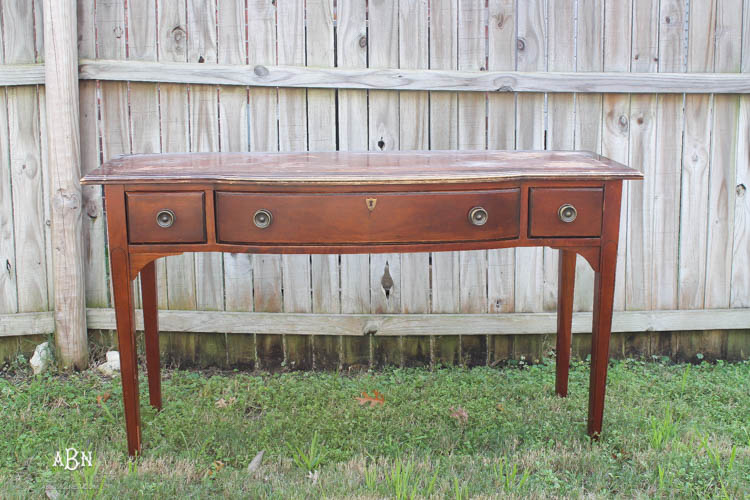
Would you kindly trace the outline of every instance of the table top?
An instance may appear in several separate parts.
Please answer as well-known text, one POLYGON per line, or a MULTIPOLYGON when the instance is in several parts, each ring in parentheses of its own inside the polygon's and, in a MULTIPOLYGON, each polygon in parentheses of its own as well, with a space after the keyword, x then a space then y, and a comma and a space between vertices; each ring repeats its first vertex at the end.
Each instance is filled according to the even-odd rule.
POLYGON ((410 151, 388 152, 308 152, 286 153, 182 153, 123 155, 112 159, 83 177, 82 184, 133 184, 214 182, 260 184, 348 184, 459 183, 529 179, 580 180, 642 179, 643 175, 639 171, 594 153, 583 151, 486 151, 410 151))

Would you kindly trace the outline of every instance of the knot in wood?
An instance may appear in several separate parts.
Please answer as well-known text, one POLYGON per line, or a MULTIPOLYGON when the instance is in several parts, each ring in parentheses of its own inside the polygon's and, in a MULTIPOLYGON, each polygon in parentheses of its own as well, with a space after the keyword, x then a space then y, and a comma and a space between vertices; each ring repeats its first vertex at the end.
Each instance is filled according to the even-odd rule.
POLYGON ((361 35, 358 41, 359 47, 364 48, 367 46, 367 39, 366 35, 361 35))
POLYGON ((736 189, 736 193, 738 197, 742 197, 745 195, 746 191, 746 187, 745 185, 741 183, 742 184, 737 185, 736 189))
POLYGON ((85 205, 85 209, 86 213, 89 217, 93 219, 97 218, 100 214, 99 208, 97 204, 94 200, 89 200, 85 205))
POLYGON ((55 210, 65 211, 67 212, 80 210, 81 206, 81 198, 76 192, 69 193, 61 189, 56 192, 52 200, 52 204, 55 210))
POLYGON ((629 127, 628 128, 629 123, 628 119, 626 115, 623 114, 619 116, 618 123, 619 126, 622 131, 627 131, 629 127))
POLYGON ((525 40, 522 38, 518 38, 517 41, 517 48, 520 52, 521 51, 525 49, 525 40))
POLYGON ((269 71, 265 66, 261 65, 256 65, 253 70, 255 75, 259 77, 265 77, 269 75, 269 71))
POLYGON ((182 41, 185 37, 185 33, 184 29, 180 26, 176 26, 171 32, 172 37, 175 42, 178 43, 182 41))

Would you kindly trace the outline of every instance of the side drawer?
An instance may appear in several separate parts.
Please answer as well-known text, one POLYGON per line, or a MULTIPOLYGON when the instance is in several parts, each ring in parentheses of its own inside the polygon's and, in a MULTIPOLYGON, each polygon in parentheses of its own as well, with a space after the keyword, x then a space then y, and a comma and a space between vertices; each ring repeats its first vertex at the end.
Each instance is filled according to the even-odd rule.
POLYGON ((216 192, 217 241, 227 243, 329 244, 402 243, 497 240, 517 237, 519 233, 520 189, 515 188, 499 190, 466 192, 326 194, 283 194, 216 192), (473 224, 468 217, 472 209, 484 209, 478 216, 480 224, 473 224), (255 220, 256 214, 261 214, 259 220, 255 220))
POLYGON ((603 199, 603 188, 531 188, 529 198, 529 237, 597 237, 601 235, 603 199))
POLYGON ((206 243, 204 192, 200 192, 150 192, 126 193, 127 209, 128 233, 129 242, 134 244, 153 243, 206 243))

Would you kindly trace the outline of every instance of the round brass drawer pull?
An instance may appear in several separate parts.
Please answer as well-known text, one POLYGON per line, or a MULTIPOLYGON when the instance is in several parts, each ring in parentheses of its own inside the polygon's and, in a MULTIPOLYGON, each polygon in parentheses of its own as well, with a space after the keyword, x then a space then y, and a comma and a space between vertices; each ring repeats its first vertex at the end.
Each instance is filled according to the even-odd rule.
POLYGON ((271 212, 265 209, 261 209, 256 211, 253 217, 253 221, 256 227, 263 229, 269 227, 271 223, 273 218, 271 212))
POLYGON ((558 216, 561 221, 565 223, 570 223, 574 221, 577 217, 577 212, 576 208, 572 205, 566 203, 559 207, 558 212, 558 216))
POLYGON ((163 228, 167 228, 172 227, 176 219, 176 217, 173 211, 168 209, 163 209, 158 212, 156 217, 156 221, 159 226, 163 228))
POLYGON ((481 226, 486 223, 488 218, 488 214, 486 210, 482 207, 475 207, 470 210, 468 217, 472 225, 481 226))

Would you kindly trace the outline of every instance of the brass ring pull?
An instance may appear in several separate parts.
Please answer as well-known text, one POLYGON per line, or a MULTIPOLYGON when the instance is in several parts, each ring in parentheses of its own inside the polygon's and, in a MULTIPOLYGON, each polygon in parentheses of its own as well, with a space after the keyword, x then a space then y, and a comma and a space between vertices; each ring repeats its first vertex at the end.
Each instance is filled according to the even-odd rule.
POLYGON ((482 207, 474 207, 469 211, 468 218, 471 224, 476 226, 480 226, 484 225, 487 221, 488 217, 488 212, 482 207))
POLYGON ((172 227, 176 219, 176 217, 173 211, 168 209, 163 209, 158 212, 156 217, 156 221, 159 226, 163 228, 167 228, 172 227))
POLYGON ((574 221, 577 217, 577 212, 576 208, 572 205, 566 203, 559 207, 558 212, 558 216, 561 221, 565 223, 570 223, 574 221))
POLYGON ((272 222, 273 218, 271 212, 265 209, 260 209, 255 212, 253 216, 253 221, 256 227, 263 229, 269 227, 272 222))

